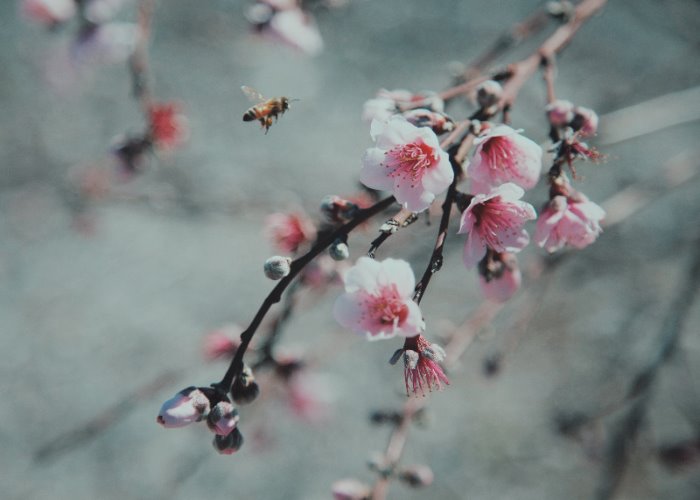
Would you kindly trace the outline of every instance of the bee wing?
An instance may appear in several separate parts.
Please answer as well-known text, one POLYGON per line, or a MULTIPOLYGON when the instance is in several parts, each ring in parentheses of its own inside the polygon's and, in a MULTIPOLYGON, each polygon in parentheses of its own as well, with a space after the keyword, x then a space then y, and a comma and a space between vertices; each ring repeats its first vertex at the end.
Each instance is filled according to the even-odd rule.
POLYGON ((248 86, 243 85, 241 89, 248 99, 253 102, 258 103, 264 101, 265 99, 258 91, 248 86))

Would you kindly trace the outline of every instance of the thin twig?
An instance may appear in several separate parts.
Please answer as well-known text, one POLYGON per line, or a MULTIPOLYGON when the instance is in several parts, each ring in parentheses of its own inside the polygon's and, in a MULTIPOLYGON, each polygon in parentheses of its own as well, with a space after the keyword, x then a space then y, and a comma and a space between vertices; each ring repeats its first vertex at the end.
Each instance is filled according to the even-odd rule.
POLYGON ((221 381, 211 386, 224 394, 228 392, 235 377, 243 367, 243 357, 249 345, 262 321, 271 307, 280 301, 282 294, 301 271, 308 264, 319 254, 340 237, 346 236, 357 226, 386 209, 395 201, 394 197, 390 196, 367 208, 359 210, 354 219, 336 229, 320 235, 316 243, 308 252, 291 263, 291 272, 279 282, 277 286, 270 292, 261 305, 248 328, 241 335, 241 344, 231 362, 227 371, 221 381))

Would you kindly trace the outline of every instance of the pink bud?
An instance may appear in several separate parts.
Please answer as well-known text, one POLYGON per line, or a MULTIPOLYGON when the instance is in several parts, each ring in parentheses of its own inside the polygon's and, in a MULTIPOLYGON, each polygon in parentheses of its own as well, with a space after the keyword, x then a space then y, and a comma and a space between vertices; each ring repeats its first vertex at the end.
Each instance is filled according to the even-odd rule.
POLYGON ((232 357, 237 349, 240 342, 238 338, 243 329, 238 325, 227 325, 206 334, 203 343, 203 347, 204 355, 207 360, 213 360, 226 357, 232 357))
POLYGON ((556 100, 545 107, 550 124, 556 127, 565 127, 570 123, 574 116, 573 110, 574 106, 570 101, 564 100, 556 100))
POLYGON ((220 454, 231 455, 238 451, 242 446, 244 441, 242 435, 236 427, 235 429, 225 436, 217 434, 213 441, 213 446, 220 454))
POLYGON ((239 420, 238 412, 230 402, 226 401, 219 401, 211 410, 207 418, 207 425, 211 431, 218 435, 227 436, 235 429, 239 420))
POLYGON ((209 414, 210 406, 210 402, 204 393, 196 387, 190 387, 181 391, 174 397, 163 404, 157 418, 158 423, 167 428, 173 428, 182 427, 201 420, 209 414))

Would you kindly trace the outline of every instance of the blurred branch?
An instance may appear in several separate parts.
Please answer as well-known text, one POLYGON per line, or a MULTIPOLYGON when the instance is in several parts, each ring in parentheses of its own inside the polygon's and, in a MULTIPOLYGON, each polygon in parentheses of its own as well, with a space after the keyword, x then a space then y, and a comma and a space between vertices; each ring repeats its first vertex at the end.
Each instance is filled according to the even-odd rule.
POLYGON ((617 426, 616 430, 610 439, 606 456, 602 467, 601 478, 596 493, 596 498, 600 500, 608 500, 613 498, 622 480, 634 442, 643 423, 651 395, 651 390, 661 368, 673 355, 700 285, 700 241, 696 241, 692 246, 693 252, 692 259, 687 268, 684 279, 679 285, 665 316, 658 339, 658 349, 648 363, 633 378, 626 392, 626 399, 635 399, 617 426))
POLYGON ((700 86, 664 95, 603 115, 600 120, 600 144, 605 145, 613 144, 645 135, 667 128, 689 122, 700 120, 700 86))

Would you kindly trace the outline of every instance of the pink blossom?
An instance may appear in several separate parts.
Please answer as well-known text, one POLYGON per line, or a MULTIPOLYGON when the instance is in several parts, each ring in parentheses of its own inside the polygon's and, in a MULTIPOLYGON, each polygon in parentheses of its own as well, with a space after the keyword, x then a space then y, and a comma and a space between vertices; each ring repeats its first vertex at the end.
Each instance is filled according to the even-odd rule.
POLYGON ((516 184, 524 189, 532 189, 537 183, 541 172, 542 152, 541 147, 531 140, 523 136, 517 131, 506 125, 501 125, 487 129, 486 133, 475 140, 476 149, 466 172, 472 180, 472 193, 486 193, 492 188, 504 183, 511 182, 516 184))
POLYGON ((301 245, 312 242, 316 236, 316 228, 310 219, 305 215, 301 213, 274 213, 267 217, 265 223, 265 231, 276 247, 283 253, 293 253, 297 251, 301 245))
POLYGON ((416 212, 422 211, 428 208, 437 195, 445 191, 453 180, 454 175, 447 153, 440 148, 438 138, 430 128, 417 128, 401 117, 393 117, 386 123, 374 120, 371 126, 371 136, 376 142, 376 146, 367 150, 363 159, 363 166, 360 179, 368 187, 381 190, 392 191, 398 202, 407 209, 416 212))
POLYGON ((69 20, 76 14, 76 4, 75 0, 23 0, 21 6, 22 12, 25 17, 30 20, 46 26, 52 26, 69 20))
POLYGON ((167 428, 173 428, 182 427, 201 420, 208 415, 210 408, 210 402, 204 393, 199 389, 195 387, 190 387, 181 391, 175 396, 163 404, 157 418, 158 423, 167 428))
POLYGON ((551 125, 557 127, 565 127, 570 123, 574 116, 573 111, 574 106, 569 100, 555 100, 555 101, 547 105, 545 109, 551 125))
POLYGON ((508 253, 500 254, 493 252, 489 252, 486 258, 479 263, 479 280, 482 293, 485 298, 493 302, 502 303, 508 301, 517 291, 520 287, 522 282, 522 275, 515 255, 508 253))
POLYGON ((188 128, 186 118, 182 114, 178 104, 171 102, 166 102, 162 103, 156 103, 149 106, 148 110, 150 133, 154 143, 161 149, 170 150, 179 146, 186 141, 188 134, 188 128))
POLYGON ((577 193, 574 197, 556 196, 548 203, 538 219, 535 236, 536 243, 551 253, 562 248, 567 244, 576 248, 581 249, 594 242, 602 231, 600 222, 605 216, 605 211, 598 205, 588 200, 583 194, 577 193))
POLYGON ((216 434, 222 436, 228 436, 236 427, 239 420, 239 416, 238 412, 230 402, 226 401, 220 401, 212 408, 207 418, 207 424, 210 430, 216 434))
POLYGON ((576 130, 583 136, 591 136, 595 134, 597 130, 599 119, 597 114, 593 110, 578 105, 574 110, 574 117, 572 123, 572 127, 576 130))
POLYGON ((529 242, 528 233, 522 228, 526 221, 536 219, 536 213, 531 204, 519 200, 525 194, 522 188, 512 183, 506 183, 492 190, 487 194, 478 194, 473 197, 469 205, 462 215, 459 232, 468 234, 463 256, 464 263, 467 268, 472 268, 485 256, 488 248, 500 253, 505 252, 517 252, 523 249, 529 242))
POLYGON ((126 3, 130 3, 134 0, 89 0, 85 6, 85 11, 84 15, 88 21, 98 24, 103 23, 115 17, 118 12, 123 8, 126 3))
POLYGON ((289 46, 311 56, 318 55, 323 49, 323 41, 317 26, 312 16, 298 8, 292 8, 275 12, 267 24, 262 28, 261 33, 272 40, 289 46))
POLYGON ((332 406, 336 392, 330 381, 319 374, 309 372, 305 370, 297 371, 289 378, 288 393, 289 397, 288 402, 292 411, 297 417, 310 423, 319 423, 325 421, 331 416, 332 406))
POLYGON ((411 298, 414 291, 415 277, 409 264, 403 260, 389 259, 379 262, 367 257, 361 257, 352 268, 348 270, 344 277, 345 293, 338 298, 334 307, 334 316, 341 325, 358 333, 364 333, 371 340, 394 337, 396 335, 407 337, 418 335, 425 327, 419 307, 411 298))
POLYGON ((238 325, 233 324, 231 325, 226 325, 210 332, 205 335, 203 343, 203 347, 204 357, 208 360, 213 360, 228 357, 233 357, 240 343, 239 336, 244 329, 238 325))
POLYGON ((407 339, 402 350, 404 365, 404 377, 407 396, 411 392, 417 395, 419 391, 424 395, 426 389, 431 392, 433 388, 441 390, 443 384, 449 385, 449 381, 439 363, 445 359, 445 351, 438 344, 430 344, 421 334, 407 339))

